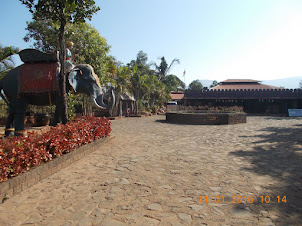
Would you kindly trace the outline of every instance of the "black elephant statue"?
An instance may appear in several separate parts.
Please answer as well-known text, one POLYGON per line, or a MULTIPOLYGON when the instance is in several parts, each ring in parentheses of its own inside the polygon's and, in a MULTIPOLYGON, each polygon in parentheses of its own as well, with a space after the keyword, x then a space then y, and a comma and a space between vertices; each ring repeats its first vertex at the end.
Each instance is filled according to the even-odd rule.
MULTIPOLYGON (((13 69, 6 74, 0 82, 0 95, 9 106, 9 113, 7 120, 5 134, 6 136, 11 135, 17 135, 23 132, 24 128, 24 120, 28 104, 35 105, 51 105, 57 103, 56 100, 59 94, 59 79, 57 75, 59 68, 57 65, 54 71, 56 79, 51 78, 49 70, 45 70, 49 65, 49 63, 40 63, 37 69, 37 64, 26 63, 13 69), (46 76, 48 79, 47 81, 43 80, 43 76, 45 77, 45 73, 49 73, 46 76), (49 87, 49 83, 54 83, 52 87, 49 87), (30 82, 28 78, 31 78, 34 77, 30 82), (5 95, 2 94, 2 89, 5 95), (25 88, 23 84, 27 85, 25 88)), ((75 66, 66 76, 66 91, 72 90, 76 93, 84 93, 90 96, 94 104, 100 109, 105 110, 109 110, 114 106, 115 98, 113 88, 110 89, 109 99, 112 100, 106 105, 103 100, 104 95, 98 78, 91 66, 86 64, 81 64, 75 66)))

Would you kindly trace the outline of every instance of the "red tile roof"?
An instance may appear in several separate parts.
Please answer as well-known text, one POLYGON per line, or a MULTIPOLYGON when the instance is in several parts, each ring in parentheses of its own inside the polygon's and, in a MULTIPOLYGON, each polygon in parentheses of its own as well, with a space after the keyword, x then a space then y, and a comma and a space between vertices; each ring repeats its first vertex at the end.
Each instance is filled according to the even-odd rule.
POLYGON ((229 84, 224 84, 216 86, 210 89, 215 90, 219 90, 217 89, 223 90, 244 89, 281 89, 283 88, 268 85, 260 84, 229 84))
POLYGON ((218 89, 223 90, 244 89, 242 90, 253 89, 282 89, 282 88, 274 86, 262 84, 259 83, 261 82, 257 80, 245 79, 228 79, 224 81, 223 81, 218 85, 210 89, 213 90, 218 90, 218 89))
POLYGON ((180 100, 184 98, 184 94, 182 93, 171 93, 170 96, 171 94, 171 99, 174 100, 180 100))
POLYGON ((221 82, 222 83, 258 83, 261 81, 249 79, 228 79, 221 82))

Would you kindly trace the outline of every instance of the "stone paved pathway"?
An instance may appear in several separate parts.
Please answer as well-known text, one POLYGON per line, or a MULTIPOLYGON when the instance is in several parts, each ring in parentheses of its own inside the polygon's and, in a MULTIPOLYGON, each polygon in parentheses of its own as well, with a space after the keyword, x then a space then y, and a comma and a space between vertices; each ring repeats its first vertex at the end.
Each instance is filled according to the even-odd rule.
POLYGON ((262 117, 249 117, 247 124, 211 126, 178 125, 164 123, 164 115, 143 118, 128 118, 112 122, 115 139, 97 151, 8 200, 0 205, 0 225, 23 225, 28 224, 43 225, 162 225, 302 225, 302 118, 298 119, 262 117))

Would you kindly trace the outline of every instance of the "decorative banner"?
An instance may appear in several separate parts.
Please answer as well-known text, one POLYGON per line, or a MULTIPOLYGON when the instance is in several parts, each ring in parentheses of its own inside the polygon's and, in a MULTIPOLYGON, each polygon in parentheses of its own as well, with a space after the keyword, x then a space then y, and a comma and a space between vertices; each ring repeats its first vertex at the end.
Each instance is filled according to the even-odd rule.
POLYGON ((24 94, 45 93, 58 92, 59 90, 58 74, 59 70, 59 63, 40 63, 30 64, 24 63, 26 64, 21 65, 19 70, 18 79, 18 94, 24 94))

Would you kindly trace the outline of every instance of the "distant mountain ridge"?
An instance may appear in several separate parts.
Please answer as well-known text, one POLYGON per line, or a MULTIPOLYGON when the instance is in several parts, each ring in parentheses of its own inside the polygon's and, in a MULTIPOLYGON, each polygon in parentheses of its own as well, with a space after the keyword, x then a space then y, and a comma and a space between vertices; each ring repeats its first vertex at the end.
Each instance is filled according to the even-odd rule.
MULTIPOLYGON (((299 84, 301 80, 302 82, 302 76, 298 76, 294 77, 280 79, 268 80, 262 80, 261 83, 264 84, 269 85, 286 88, 287 89, 295 89, 299 88, 299 84)), ((204 87, 208 87, 209 88, 212 84, 214 80, 199 80, 197 81, 201 82, 204 87)), ((217 81, 220 82, 222 81, 217 81)))
POLYGON ((296 76, 298 77, 293 77, 281 79, 269 80, 263 80, 262 83, 264 84, 271 85, 275 86, 282 87, 289 89, 295 89, 299 88, 299 84, 301 80, 302 82, 302 76, 296 76))
POLYGON ((208 87, 209 88, 212 84, 214 80, 198 80, 203 86, 204 87, 208 87))

